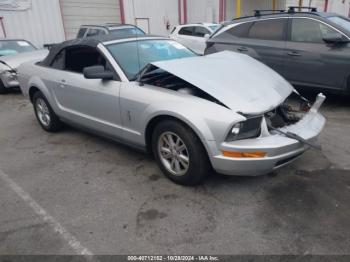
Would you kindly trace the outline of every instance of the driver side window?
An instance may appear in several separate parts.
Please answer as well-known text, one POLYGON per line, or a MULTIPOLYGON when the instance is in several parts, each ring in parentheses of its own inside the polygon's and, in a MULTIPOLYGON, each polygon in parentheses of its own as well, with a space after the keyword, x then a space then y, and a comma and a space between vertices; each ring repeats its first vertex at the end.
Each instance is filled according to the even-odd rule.
POLYGON ((61 51, 55 58, 51 65, 52 68, 63 70, 76 73, 83 74, 83 69, 86 67, 102 65, 106 71, 110 71, 114 72, 115 80, 120 80, 119 78, 113 70, 112 66, 106 60, 95 48, 87 46, 79 46, 77 47, 69 47, 61 51))
POLYGON ((203 37, 207 34, 211 35, 210 34, 210 31, 209 30, 205 28, 200 26, 196 26, 195 28, 194 26, 194 32, 193 36, 198 37, 203 37))

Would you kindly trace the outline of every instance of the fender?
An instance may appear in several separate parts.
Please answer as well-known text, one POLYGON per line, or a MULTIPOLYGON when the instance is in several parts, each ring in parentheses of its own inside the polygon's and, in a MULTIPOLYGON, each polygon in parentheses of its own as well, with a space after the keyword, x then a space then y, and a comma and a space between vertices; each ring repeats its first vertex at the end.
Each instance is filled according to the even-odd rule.
POLYGON ((150 122, 155 118, 161 116, 169 116, 177 119, 183 122, 191 128, 197 135, 208 152, 211 153, 213 147, 209 147, 208 143, 213 144, 219 144, 224 140, 231 127, 236 123, 245 120, 246 118, 220 105, 200 99, 199 103, 193 103, 189 104, 187 100, 181 103, 179 100, 176 104, 169 105, 169 103, 158 103, 157 106, 150 105, 146 110, 144 110, 140 119, 146 119, 139 125, 143 126, 141 136, 146 142, 146 130, 150 122), (204 114, 206 117, 202 118, 204 114))

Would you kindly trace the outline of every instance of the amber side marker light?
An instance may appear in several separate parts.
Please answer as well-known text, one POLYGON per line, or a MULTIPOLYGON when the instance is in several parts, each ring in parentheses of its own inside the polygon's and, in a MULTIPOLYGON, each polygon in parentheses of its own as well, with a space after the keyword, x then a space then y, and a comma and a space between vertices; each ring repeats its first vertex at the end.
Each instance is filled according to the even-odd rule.
POLYGON ((266 153, 264 152, 238 152, 226 151, 222 151, 222 155, 226 157, 239 158, 261 158, 266 156, 266 153))

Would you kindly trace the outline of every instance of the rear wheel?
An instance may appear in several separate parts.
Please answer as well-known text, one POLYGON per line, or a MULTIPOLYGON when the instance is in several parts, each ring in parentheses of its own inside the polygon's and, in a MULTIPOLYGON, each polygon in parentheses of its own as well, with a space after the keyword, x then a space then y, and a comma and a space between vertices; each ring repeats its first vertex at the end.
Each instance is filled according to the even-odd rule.
POLYGON ((33 99, 33 103, 35 114, 39 123, 44 130, 48 132, 55 132, 62 128, 62 123, 52 109, 42 92, 38 91, 34 94, 33 99))
POLYGON ((7 93, 7 89, 5 87, 1 79, 0 80, 0 94, 6 94, 7 93))
POLYGON ((180 122, 172 120, 167 120, 160 123, 156 126, 152 135, 152 149, 159 167, 168 178, 179 184, 189 186, 195 185, 200 183, 205 179, 211 168, 206 151, 200 140, 190 128, 180 122))

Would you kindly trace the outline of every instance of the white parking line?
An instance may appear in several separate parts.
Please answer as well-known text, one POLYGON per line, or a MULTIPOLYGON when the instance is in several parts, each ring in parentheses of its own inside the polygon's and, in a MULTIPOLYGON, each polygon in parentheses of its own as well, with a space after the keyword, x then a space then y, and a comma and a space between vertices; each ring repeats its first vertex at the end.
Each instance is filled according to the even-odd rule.
POLYGON ((17 184, 6 174, 0 169, 0 177, 5 183, 7 185, 22 199, 32 208, 34 212, 38 215, 46 222, 51 226, 53 230, 61 235, 61 236, 78 255, 82 255, 86 256, 90 260, 93 254, 90 250, 86 248, 70 233, 57 221, 40 206, 34 199, 17 184))

